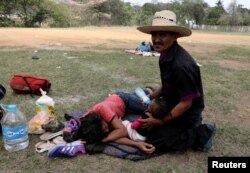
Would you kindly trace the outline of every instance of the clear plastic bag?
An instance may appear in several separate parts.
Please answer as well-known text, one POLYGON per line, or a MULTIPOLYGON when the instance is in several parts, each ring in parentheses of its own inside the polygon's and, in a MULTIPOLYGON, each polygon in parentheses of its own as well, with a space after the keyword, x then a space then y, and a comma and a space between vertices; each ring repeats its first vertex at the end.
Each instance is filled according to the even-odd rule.
POLYGON ((45 110, 43 111, 47 111, 51 114, 54 114, 54 104, 55 104, 54 100, 50 97, 46 95, 46 92, 41 89, 40 88, 41 94, 42 95, 36 102, 36 108, 37 112, 41 111, 45 110))
POLYGON ((50 120, 50 116, 51 116, 48 111, 39 111, 28 123, 29 129, 29 133, 32 134, 41 134, 45 132, 45 131, 46 130, 42 129, 42 125, 47 124, 50 120))

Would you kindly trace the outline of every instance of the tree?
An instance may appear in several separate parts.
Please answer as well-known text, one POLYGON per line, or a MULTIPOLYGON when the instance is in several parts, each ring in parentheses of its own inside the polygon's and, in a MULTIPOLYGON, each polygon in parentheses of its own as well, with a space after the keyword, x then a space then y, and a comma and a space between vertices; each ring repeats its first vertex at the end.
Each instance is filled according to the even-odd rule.
POLYGON ((203 9, 203 4, 199 3, 195 3, 194 5, 193 3, 193 13, 192 15, 196 25, 201 25, 203 21, 203 19, 205 15, 204 8, 203 9))
POLYGON ((111 24, 116 25, 130 25, 131 23, 132 18, 133 14, 133 9, 129 3, 125 3, 119 0, 108 0, 103 3, 95 7, 94 7, 98 13, 99 12, 106 13, 111 15, 111 24))
POLYGON ((155 4, 151 3, 146 3, 140 8, 142 9, 137 10, 138 12, 136 17, 137 25, 150 25, 152 21, 153 17, 153 16, 155 13, 155 12, 167 9, 171 9, 171 4, 169 3, 159 3, 155 4))
POLYGON ((140 9, 138 14, 137 17, 137 24, 140 25, 150 25, 152 21, 154 13, 158 10, 155 9, 155 5, 150 3, 147 3, 143 5, 141 9, 140 9))
POLYGON ((48 24, 50 24, 54 26, 69 26, 69 21, 70 13, 68 9, 65 5, 60 4, 56 4, 54 1, 48 0, 1 0, 0 7, 0 26, 16 26, 18 21, 18 26, 32 27, 37 26, 41 26, 42 22, 52 21, 48 24))
POLYGON ((16 6, 16 1, 14 0, 0 0, 0 26, 11 26, 15 24, 15 23, 12 19, 14 14, 14 10, 13 10, 16 6))
POLYGON ((242 5, 237 6, 240 7, 238 9, 240 14, 242 17, 242 25, 247 26, 249 26, 250 24, 250 9, 245 8, 244 9, 242 5))
POLYGON ((210 9, 206 17, 205 16, 204 24, 213 25, 217 25, 219 24, 219 20, 221 17, 222 16, 226 14, 226 12, 224 8, 221 0, 218 0, 215 7, 210 8, 210 9))
POLYGON ((187 15, 185 15, 185 20, 188 21, 192 28, 194 23, 196 25, 198 26, 202 24, 205 14, 205 12, 203 6, 205 6, 206 5, 203 0, 182 0, 182 12, 187 15))
POLYGON ((232 26, 242 25, 243 21, 240 11, 239 11, 241 6, 238 6, 237 1, 238 0, 233 0, 229 5, 227 9, 228 13, 222 16, 219 21, 219 24, 222 24, 232 26))
POLYGON ((20 17, 23 22, 25 27, 30 27, 34 26, 34 21, 33 19, 36 14, 37 13, 39 9, 38 6, 40 6, 41 1, 39 0, 19 0, 16 7, 16 14, 20 17))
POLYGON ((66 5, 62 4, 57 4, 54 2, 50 0, 45 0, 43 4, 44 9, 47 11, 47 14, 44 19, 45 19, 48 25, 54 27, 68 27, 71 25, 72 17, 72 13, 66 5))
POLYGON ((239 14, 237 10, 237 0, 233 0, 229 5, 227 9, 228 10, 229 20, 230 18, 229 23, 230 26, 234 26, 238 25, 239 21, 238 22, 239 18, 239 14))
POLYGON ((31 24, 33 25, 37 23, 38 23, 39 26, 41 26, 44 21, 49 18, 50 11, 46 8, 45 4, 41 3, 42 4, 38 4, 38 9, 37 11, 32 18, 31 24))
POLYGON ((129 4, 131 3, 125 3, 123 6, 123 12, 124 16, 123 21, 124 19, 123 25, 130 25, 135 23, 134 20, 135 12, 131 5, 129 4))

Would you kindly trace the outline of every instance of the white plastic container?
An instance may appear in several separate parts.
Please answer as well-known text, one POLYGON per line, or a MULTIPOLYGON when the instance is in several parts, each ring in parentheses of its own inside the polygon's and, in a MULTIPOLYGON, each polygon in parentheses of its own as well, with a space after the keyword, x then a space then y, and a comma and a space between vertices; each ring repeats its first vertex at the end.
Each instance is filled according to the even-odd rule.
POLYGON ((29 146, 28 128, 26 118, 23 113, 19 111, 16 105, 8 105, 7 109, 7 113, 4 116, 1 122, 2 126, 3 138, 4 143, 4 147, 7 151, 11 152, 18 151, 24 149, 29 146))

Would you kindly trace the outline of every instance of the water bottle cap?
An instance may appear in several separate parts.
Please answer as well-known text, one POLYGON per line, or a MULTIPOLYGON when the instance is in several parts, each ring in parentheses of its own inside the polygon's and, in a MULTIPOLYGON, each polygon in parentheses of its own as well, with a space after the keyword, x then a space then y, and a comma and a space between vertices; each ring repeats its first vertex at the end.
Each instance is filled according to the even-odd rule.
POLYGON ((17 106, 13 104, 12 105, 8 105, 7 110, 9 112, 16 112, 17 110, 17 106))
POLYGON ((145 104, 148 105, 151 103, 151 99, 150 101, 149 99, 145 101, 145 104))

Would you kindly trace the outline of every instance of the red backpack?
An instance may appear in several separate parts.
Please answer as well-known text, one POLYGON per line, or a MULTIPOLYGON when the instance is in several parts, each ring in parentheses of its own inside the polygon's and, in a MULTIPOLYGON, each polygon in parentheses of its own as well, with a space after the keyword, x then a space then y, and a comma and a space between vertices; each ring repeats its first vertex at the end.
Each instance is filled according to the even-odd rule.
POLYGON ((30 94, 41 95, 40 88, 48 93, 51 86, 51 82, 45 77, 41 77, 30 75, 15 74, 11 79, 9 83, 10 83, 10 87, 12 88, 15 93, 20 94, 30 94))

